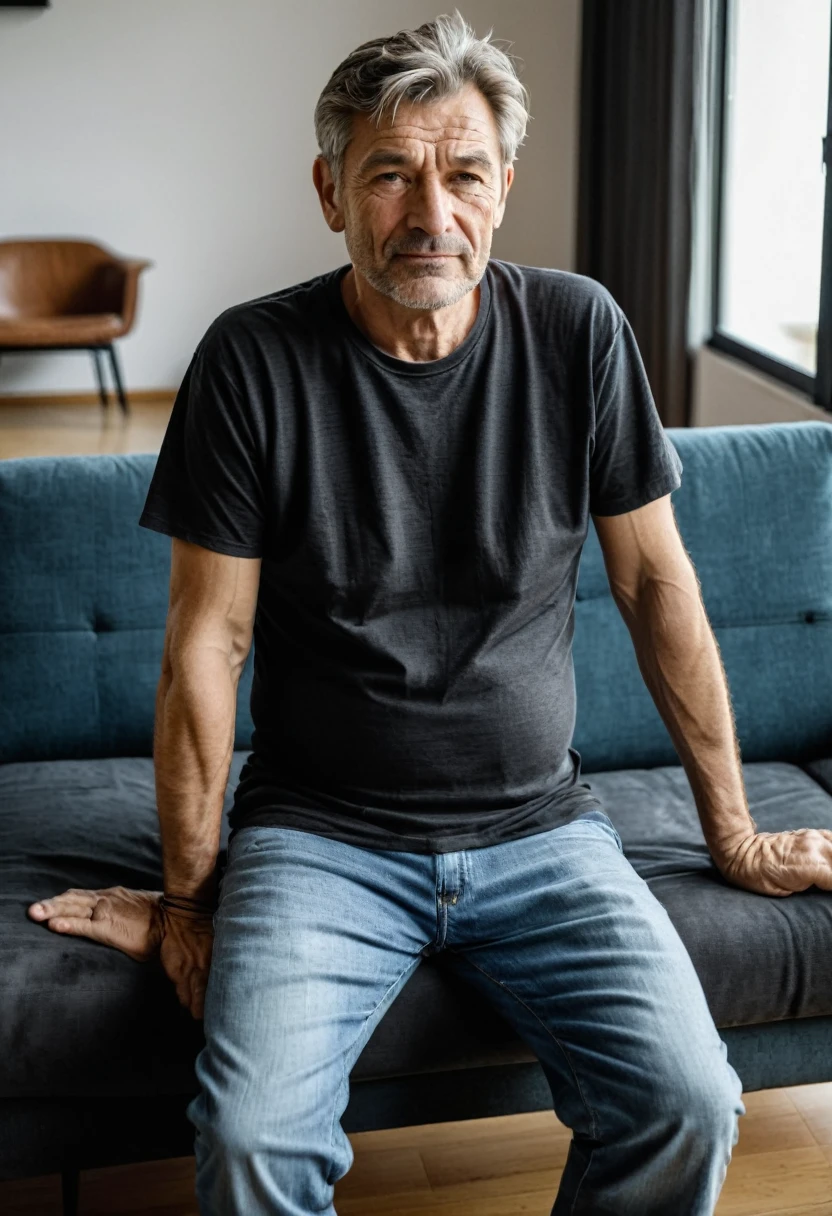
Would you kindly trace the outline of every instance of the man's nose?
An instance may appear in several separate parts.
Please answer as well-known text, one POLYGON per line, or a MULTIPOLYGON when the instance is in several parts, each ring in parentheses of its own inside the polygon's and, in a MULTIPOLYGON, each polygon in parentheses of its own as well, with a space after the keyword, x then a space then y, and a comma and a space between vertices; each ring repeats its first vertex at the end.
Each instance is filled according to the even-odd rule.
POLYGON ((408 218, 410 226, 419 227, 432 234, 439 235, 447 231, 452 225, 453 199, 439 177, 430 175, 422 180, 416 187, 411 197, 408 218))

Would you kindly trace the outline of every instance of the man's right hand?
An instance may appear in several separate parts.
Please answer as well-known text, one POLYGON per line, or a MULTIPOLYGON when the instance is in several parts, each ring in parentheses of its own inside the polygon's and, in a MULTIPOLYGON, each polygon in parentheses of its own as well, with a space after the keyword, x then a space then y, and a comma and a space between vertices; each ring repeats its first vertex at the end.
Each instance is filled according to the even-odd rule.
POLYGON ((208 915, 197 917, 162 908, 163 930, 160 958, 164 970, 173 983, 180 1003, 189 1010, 195 1019, 203 1019, 204 999, 210 967, 214 936, 212 917, 208 915))
POLYGON ((161 892, 138 890, 118 886, 99 890, 73 888, 29 906, 27 915, 57 933, 87 937, 120 950, 136 961, 147 962, 158 956, 166 973, 175 985, 178 999, 198 1019, 202 1019, 204 998, 213 945, 213 925, 211 916, 196 918, 184 915, 160 907, 161 892))
POLYGON ((87 937, 120 950, 136 961, 146 963, 158 955, 163 933, 163 921, 159 902, 162 892, 130 889, 122 886, 96 890, 71 888, 55 896, 30 905, 27 910, 30 919, 46 924, 52 932, 87 937))

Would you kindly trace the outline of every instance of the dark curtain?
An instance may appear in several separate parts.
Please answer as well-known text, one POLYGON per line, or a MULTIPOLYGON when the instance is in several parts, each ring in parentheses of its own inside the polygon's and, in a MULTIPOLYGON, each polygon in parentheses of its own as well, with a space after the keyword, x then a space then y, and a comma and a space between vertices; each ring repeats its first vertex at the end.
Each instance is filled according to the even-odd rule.
POLYGON ((696 0, 584 0, 582 42, 577 271, 600 281, 608 288, 633 326, 660 416, 665 426, 690 425, 691 361, 688 349, 688 308, 691 268, 694 55, 696 0))

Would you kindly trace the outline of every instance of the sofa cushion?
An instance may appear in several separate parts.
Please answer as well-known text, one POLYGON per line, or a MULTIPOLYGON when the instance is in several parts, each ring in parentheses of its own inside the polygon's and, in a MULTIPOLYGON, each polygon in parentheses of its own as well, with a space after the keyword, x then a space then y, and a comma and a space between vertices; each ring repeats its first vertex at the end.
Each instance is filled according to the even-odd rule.
MULTIPOLYGON (((666 429, 685 467, 681 485, 671 497, 682 540, 695 566, 708 616, 722 654, 745 762, 781 760, 799 764, 831 753, 832 725, 832 424, 809 420, 793 423, 666 429)), ((574 739, 586 773, 679 764, 674 745, 641 675, 628 629, 611 595, 597 530, 591 525, 582 551, 576 597, 573 655, 578 699, 574 739)))
MULTIPOLYGON (((154 452, 26 457, 0 460, 0 535, 4 541, 0 571, 0 762, 152 755, 155 702, 161 667, 169 595, 171 539, 137 525, 157 459, 154 452)), ((250 701, 255 656, 252 646, 238 684, 235 748, 250 748, 252 733, 250 701)))
MULTIPOLYGON (((158 961, 143 964, 91 940, 56 934, 26 916, 27 904, 70 887, 126 886, 158 890, 162 881, 152 759, 138 757, 0 764, 0 830, 5 845, 0 858, 0 1097, 178 1094, 195 1092, 193 1062, 204 1041, 202 1025, 181 1007, 158 961)), ((587 777, 619 830, 629 859, 667 909, 696 964, 717 1025, 725 1026, 832 1012, 832 894, 813 889, 783 899, 764 897, 728 886, 711 863, 682 768, 597 773, 587 777)), ((353 1079, 536 1058, 505 1022, 462 983, 443 972, 441 952, 421 965, 375 1031, 352 1072, 353 1079)), ((749 803, 761 829, 832 825, 832 797, 806 773, 786 762, 745 765, 749 803)), ((234 752, 224 807, 228 811, 247 751, 234 752)), ((223 817, 222 846, 227 844, 228 825, 223 817)))
MULTIPOLYGON (((717 1025, 721 1027, 832 1013, 832 892, 815 887, 785 897, 767 896, 735 887, 723 878, 710 857, 686 775, 680 766, 591 774, 586 778, 618 829, 626 855, 669 913, 695 964, 717 1025)), ((760 831, 778 831, 801 827, 832 828, 832 796, 802 768, 781 762, 745 763, 743 770, 750 809, 760 831)))
POLYGON ((802 766, 809 775, 832 795, 832 757, 807 763, 802 766))
MULTIPOLYGON (((157 459, 151 452, 0 459, 0 533, 4 541, 0 570, 0 762, 151 755, 155 704, 169 595, 171 539, 137 525, 157 459)), ((745 761, 780 759, 799 763, 829 754, 832 710, 832 424, 816 420, 742 426, 666 428, 684 466, 683 484, 671 495, 683 541, 692 558, 727 673, 745 761)), ((678 763, 672 741, 640 674, 629 633, 612 598, 596 529, 591 522, 582 552, 576 592, 573 654, 577 701, 574 741, 586 773, 678 763)), ((248 748, 252 740, 251 698, 256 642, 249 653, 238 688, 235 748, 248 748)))
MULTIPOLYGON (((115 885, 154 890, 161 889, 161 853, 152 759, 141 757, 8 763, 0 767, 0 930, 0 1053, 0 1096, 181 1093, 193 1088, 193 1060, 203 1041, 202 1028, 180 1004, 158 960, 139 964, 113 948, 73 936, 57 934, 27 917, 28 904, 72 887, 100 888, 115 885)), ((222 826, 222 846, 228 838, 227 812, 247 751, 234 752, 222 826)))

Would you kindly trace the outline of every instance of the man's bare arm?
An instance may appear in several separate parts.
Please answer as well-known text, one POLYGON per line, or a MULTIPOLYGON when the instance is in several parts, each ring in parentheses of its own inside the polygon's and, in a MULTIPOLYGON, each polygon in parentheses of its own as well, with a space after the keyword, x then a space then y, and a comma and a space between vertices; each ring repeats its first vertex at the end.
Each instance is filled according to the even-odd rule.
POLYGON ((668 729, 688 777, 709 851, 722 876, 737 886, 770 896, 787 896, 813 885, 832 891, 832 829, 799 828, 776 832, 758 831, 748 805, 730 695, 721 656, 702 601, 698 578, 680 538, 668 495, 620 516, 594 517, 614 598, 630 631, 642 676, 668 729))
MULTIPOLYGON (((170 601, 161 675, 157 691, 154 736, 156 785, 162 838, 165 890, 211 899, 221 823, 221 814, 233 747, 237 687, 250 645, 259 582, 260 560, 227 557, 174 538, 172 548, 170 601)), ((165 931, 157 892, 132 890, 118 886, 99 890, 71 889, 28 906, 29 918, 43 922, 54 932, 86 937, 121 950, 138 962, 157 957, 165 931)))
POLYGON ((678 533, 669 494, 631 512, 615 516, 593 518, 601 544, 613 597, 630 632, 641 674, 667 728, 688 777, 708 847, 716 856, 734 839, 755 830, 746 795, 729 692, 719 650, 702 601, 698 577, 678 533))
POLYGON ((251 644, 261 565, 260 559, 232 557, 174 538, 172 544, 170 598, 160 680, 157 691, 154 736, 154 767, 163 859, 164 890, 211 902, 216 895, 216 861, 219 848, 222 810, 234 747, 237 687, 251 644))

